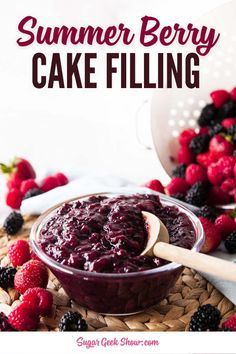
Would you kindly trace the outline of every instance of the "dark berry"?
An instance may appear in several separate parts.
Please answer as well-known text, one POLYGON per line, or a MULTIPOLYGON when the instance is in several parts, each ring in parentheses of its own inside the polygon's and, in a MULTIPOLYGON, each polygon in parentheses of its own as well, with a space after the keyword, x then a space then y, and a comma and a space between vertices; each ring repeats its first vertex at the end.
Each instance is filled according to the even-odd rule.
POLYGON ((185 195, 182 193, 177 193, 171 196, 172 197, 181 201, 185 201, 185 195))
POLYGON ((210 125, 213 120, 214 122, 214 120, 216 116, 217 110, 214 105, 215 104, 208 104, 203 108, 200 116, 198 120, 198 123, 200 127, 206 126, 210 125))
POLYGON ((228 252, 232 254, 235 253, 236 253, 236 231, 233 231, 233 232, 229 234, 225 241, 225 246, 228 252))
POLYGON ((12 235, 16 234, 22 227, 22 226, 24 222, 22 215, 20 213, 13 211, 15 212, 10 213, 4 222, 3 227, 7 233, 7 234, 12 235))
POLYGON ((12 327, 8 321, 8 319, 3 312, 0 312, 0 331, 15 331, 12 327))
POLYGON ((88 327, 86 322, 81 316, 78 312, 76 312, 68 311, 68 312, 64 314, 60 321, 59 326, 59 330, 62 331, 86 331, 88 327))
POLYGON ((220 121, 221 121, 226 118, 230 117, 231 118, 236 117, 236 102, 232 100, 225 102, 224 105, 218 110, 217 117, 220 121))
POLYGON ((221 315, 220 311, 216 308, 209 304, 199 307, 198 309, 193 315, 191 318, 189 326, 189 331, 216 331, 218 330, 221 319, 221 315))
POLYGON ((23 199, 27 199, 32 197, 37 196, 43 193, 44 192, 40 189, 38 188, 34 188, 32 189, 31 189, 25 194, 23 199))
POLYGON ((14 278, 17 271, 15 268, 11 267, 0 267, 0 287, 4 288, 5 289, 14 287, 14 278))
POLYGON ((172 177, 184 178, 185 176, 186 166, 187 168, 186 164, 181 164, 177 166, 176 166, 174 170, 172 172, 172 177))
POLYGON ((211 137, 207 134, 203 134, 205 135, 200 135, 192 139, 189 145, 190 150, 195 154, 198 154, 204 152, 208 149, 210 138, 211 137))
POLYGON ((209 129, 209 134, 212 138, 213 136, 226 131, 226 129, 219 123, 216 124, 209 129))
POLYGON ((229 129, 228 127, 227 133, 230 135, 235 135, 236 133, 236 125, 232 125, 229 129))
POLYGON ((206 204, 206 200, 207 200, 209 186, 208 185, 206 182, 197 182, 189 189, 185 198, 186 202, 192 205, 198 206, 202 206, 206 204))
POLYGON ((217 209, 216 208, 212 206, 205 205, 200 208, 199 209, 196 213, 196 214, 198 217, 202 217, 206 218, 211 221, 214 222, 218 215, 217 209))

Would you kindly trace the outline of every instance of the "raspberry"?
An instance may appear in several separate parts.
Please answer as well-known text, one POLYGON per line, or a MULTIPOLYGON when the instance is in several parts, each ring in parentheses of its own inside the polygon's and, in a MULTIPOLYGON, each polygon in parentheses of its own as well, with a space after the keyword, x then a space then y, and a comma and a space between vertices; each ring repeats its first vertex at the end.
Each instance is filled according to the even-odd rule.
POLYGON ((217 164, 220 170, 222 171, 224 178, 229 178, 233 177, 233 172, 236 161, 235 157, 229 156, 223 156, 218 160, 217 164))
POLYGON ((189 185, 192 185, 196 183, 197 182, 207 180, 207 175, 205 170, 199 165, 195 164, 191 164, 187 167, 185 175, 186 181, 189 185))
POLYGON ((209 304, 207 304, 198 308, 198 309, 193 315, 191 318, 189 326, 189 331, 194 331, 198 332, 203 331, 217 331, 221 320, 221 315, 220 311, 216 308, 209 304))
POLYGON ((211 92, 210 95, 212 99, 213 103, 216 108, 219 108, 226 102, 230 99, 230 95, 228 91, 224 90, 218 90, 211 92))
POLYGON ((38 188, 34 188, 32 189, 31 189, 24 195, 23 200, 36 196, 40 195, 44 192, 40 189, 38 188))
POLYGON ((191 187, 187 193, 186 196, 186 202, 192 205, 198 206, 202 206, 206 204, 207 195, 208 193, 208 187, 206 183, 207 182, 198 182, 191 186, 191 187))
POLYGON ((28 303, 22 302, 12 310, 8 318, 9 322, 13 328, 14 327, 16 330, 23 331, 27 331, 36 330, 39 324, 39 319, 40 321, 38 314, 30 307, 28 303))
POLYGON ((10 260, 14 267, 20 266, 27 262, 30 258, 30 250, 28 242, 24 240, 18 240, 11 244, 11 245, 8 250, 8 255, 10 259, 10 260))
POLYGON ((44 178, 42 182, 41 183, 40 189, 44 192, 50 191, 51 190, 59 186, 59 184, 57 178, 54 176, 49 176, 45 178, 44 178))
POLYGON ((227 118, 223 120, 221 124, 222 124, 223 127, 227 129, 235 125, 236 125, 236 118, 227 118))
POLYGON ((228 235, 226 239, 224 245, 225 243, 225 247, 229 253, 233 254, 236 253, 236 230, 234 231, 228 235))
POLYGON ((55 174, 54 176, 57 180, 59 186, 62 186, 68 184, 68 182, 69 182, 67 177, 62 173, 58 172, 60 173, 55 174))
POLYGON ((233 178, 229 178, 224 180, 220 187, 223 191, 231 195, 233 194, 233 191, 236 186, 236 183, 234 179, 233 178))
POLYGON ((148 182, 144 185, 145 187, 155 191, 158 192, 165 194, 164 193, 164 188, 160 181, 156 179, 152 180, 148 182))
POLYGON ((12 267, 0 267, 0 287, 4 289, 11 288, 14 286, 14 278, 16 273, 16 269, 12 267))
POLYGON ((208 126, 209 125, 213 122, 214 122, 216 115, 217 111, 214 105, 212 104, 208 104, 203 108, 200 116, 198 120, 198 123, 200 127, 208 126))
POLYGON ((196 159, 197 159, 198 164, 199 164, 204 167, 207 168, 211 163, 216 162, 217 162, 219 158, 222 155, 216 154, 218 153, 208 152, 203 152, 205 153, 198 154, 196 159))
POLYGON ((31 288, 39 287, 46 288, 48 281, 48 273, 47 269, 42 262, 35 260, 31 260, 24 264, 18 272, 16 273, 14 282, 15 286, 15 288, 18 292, 22 294, 27 290, 31 288))
POLYGON ((236 331, 236 313, 234 314, 227 319, 227 320, 222 323, 222 327, 225 329, 229 329, 233 331, 236 331))
POLYGON ((236 87, 234 87, 231 91, 230 93, 231 97, 232 100, 235 101, 236 101, 236 87))
POLYGON ((30 189, 37 188, 38 188, 38 186, 35 180, 33 179, 27 179, 29 180, 22 181, 20 189, 21 192, 24 196, 30 189))
POLYGON ((210 182, 214 185, 220 185, 222 183, 223 179, 224 178, 222 169, 220 169, 217 163, 213 163, 208 167, 207 171, 207 175, 210 182))
POLYGON ((208 253, 213 251, 220 245, 221 241, 221 235, 218 229, 213 222, 204 217, 199 217, 199 219, 201 222, 204 230, 205 236, 205 241, 203 246, 201 250, 202 253, 208 253))
POLYGON ((226 238, 231 232, 236 231, 236 223, 233 218, 232 218, 227 214, 223 214, 219 216, 218 216, 216 220, 215 219, 215 224, 217 228, 221 234, 221 236, 223 239, 227 239, 226 238))
POLYGON ((46 316, 50 314, 52 307, 53 302, 53 298, 52 294, 48 291, 44 289, 40 288, 30 288, 24 293, 23 298, 23 302, 27 302, 38 314, 42 316, 46 316))
POLYGON ((82 319, 81 315, 77 312, 68 311, 68 312, 63 315, 60 321, 59 326, 59 330, 62 331, 86 331, 88 327, 86 321, 83 319, 82 319))
POLYGON ((22 227, 24 223, 24 220, 21 214, 14 211, 15 212, 10 213, 6 219, 5 220, 3 226, 4 230, 10 235, 15 235, 22 227))
POLYGON ((7 317, 3 312, 0 312, 0 332, 3 331, 14 331, 14 330, 10 324, 7 317))
POLYGON ((187 129, 181 132, 179 136, 178 140, 180 144, 180 145, 184 146, 188 146, 191 140, 197 135, 195 131, 194 130, 194 129, 189 128, 191 129, 187 129))
POLYGON ((18 209, 20 208, 23 197, 22 193, 18 190, 19 189, 14 188, 7 193, 6 198, 6 204, 12 208, 13 209, 18 209))
POLYGON ((232 155, 233 153, 234 147, 232 143, 226 140, 224 136, 217 134, 219 135, 215 135, 210 141, 209 147, 209 151, 217 153, 221 153, 223 155, 232 155))
POLYGON ((185 174, 186 168, 187 167, 186 164, 181 164, 177 166, 176 166, 172 172, 172 177, 174 177, 185 178, 185 174))
POLYGON ((170 182, 166 187, 167 194, 172 195, 176 195, 174 194, 180 193, 184 194, 186 193, 188 189, 188 185, 186 181, 184 179, 175 177, 170 182))
POLYGON ((211 137, 207 134, 203 135, 199 135, 192 139, 189 145, 190 150, 195 154, 198 154, 203 152, 207 150, 209 144, 210 138, 211 137))
POLYGON ((181 146, 178 152, 178 162, 181 164, 185 164, 187 165, 193 162, 194 162, 195 158, 194 154, 192 152, 189 148, 190 147, 185 146, 181 146))
POLYGON ((208 203, 211 205, 223 204, 227 204, 230 203, 231 199, 229 195, 229 194, 224 191, 218 186, 214 186, 210 189, 208 197, 208 203))

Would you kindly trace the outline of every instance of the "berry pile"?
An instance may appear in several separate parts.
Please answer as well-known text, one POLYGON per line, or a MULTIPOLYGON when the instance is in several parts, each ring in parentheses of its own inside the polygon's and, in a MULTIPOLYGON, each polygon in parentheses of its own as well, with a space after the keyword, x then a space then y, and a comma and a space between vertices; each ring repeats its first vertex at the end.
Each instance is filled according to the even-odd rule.
POLYGON ((8 165, 0 163, 0 170, 7 178, 7 185, 8 191, 6 195, 6 204, 13 209, 19 209, 23 200, 43 193, 60 186, 66 185, 68 182, 68 178, 62 173, 57 173, 53 175, 48 176, 38 183, 36 180, 36 173, 34 169, 30 163, 26 160, 22 158, 16 158, 8 165))

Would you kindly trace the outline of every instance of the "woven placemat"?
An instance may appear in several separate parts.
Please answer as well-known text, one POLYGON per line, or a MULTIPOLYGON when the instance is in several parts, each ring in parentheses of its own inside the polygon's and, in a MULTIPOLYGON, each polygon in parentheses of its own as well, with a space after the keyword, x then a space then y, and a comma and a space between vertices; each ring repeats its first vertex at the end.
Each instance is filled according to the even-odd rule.
MULTIPOLYGON (((236 311, 236 307, 225 297, 199 274, 193 270, 185 268, 168 297, 155 306, 139 314, 121 317, 116 317, 101 315, 78 305, 67 296, 60 284, 53 274, 50 274, 50 279, 48 285, 48 289, 52 292, 54 299, 53 309, 50 317, 46 317, 42 318, 38 331, 58 331, 58 324, 62 315, 70 309, 79 311, 86 320, 90 331, 183 331, 188 330, 188 325, 192 315, 200 305, 206 304, 210 304, 217 307, 221 312, 223 320, 236 311)), ((23 229, 15 236, 10 237, 5 233, 3 229, 0 229, 0 265, 3 266, 9 265, 9 259, 7 255, 8 246, 16 239, 28 239, 30 230, 35 217, 25 217, 25 221, 23 229)), ((12 289, 5 291, 0 288, 0 312, 3 311, 7 316, 15 305, 16 306, 20 301, 20 297, 16 290, 12 289)))

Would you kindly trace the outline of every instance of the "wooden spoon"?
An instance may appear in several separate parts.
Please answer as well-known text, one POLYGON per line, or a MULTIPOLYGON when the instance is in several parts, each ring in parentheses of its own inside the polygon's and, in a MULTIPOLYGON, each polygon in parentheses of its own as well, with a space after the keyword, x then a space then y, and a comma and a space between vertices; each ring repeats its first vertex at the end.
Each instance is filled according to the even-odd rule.
POLYGON ((151 213, 143 211, 142 214, 146 223, 148 231, 148 241, 146 247, 140 255, 156 256, 163 259, 183 265, 201 272, 205 272, 215 276, 220 277, 226 280, 231 281, 236 281, 236 264, 232 262, 227 261, 211 256, 200 253, 190 250, 179 247, 169 244, 169 235, 167 229, 158 217, 151 213))

